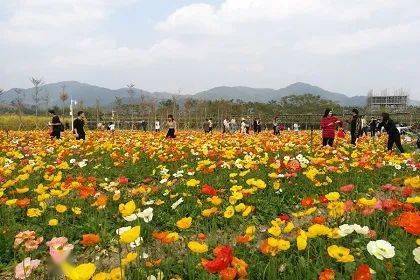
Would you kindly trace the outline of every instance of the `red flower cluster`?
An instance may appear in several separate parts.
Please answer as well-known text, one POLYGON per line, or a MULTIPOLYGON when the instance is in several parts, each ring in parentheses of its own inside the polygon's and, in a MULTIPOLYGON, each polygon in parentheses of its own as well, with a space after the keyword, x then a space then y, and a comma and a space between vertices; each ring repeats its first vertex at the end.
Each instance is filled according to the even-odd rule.
POLYGON ((242 260, 233 256, 233 250, 230 246, 226 245, 218 245, 213 251, 215 258, 212 260, 202 259, 201 263, 205 270, 211 273, 218 273, 222 280, 232 280, 237 277, 242 278, 247 275, 247 271, 248 265, 242 260))
POLYGON ((217 190, 211 186, 207 184, 206 184, 202 186, 201 193, 206 195, 213 196, 217 195, 217 190))
POLYGON ((415 235, 420 235, 420 213, 418 212, 402 212, 392 223, 402 228, 409 233, 415 235))

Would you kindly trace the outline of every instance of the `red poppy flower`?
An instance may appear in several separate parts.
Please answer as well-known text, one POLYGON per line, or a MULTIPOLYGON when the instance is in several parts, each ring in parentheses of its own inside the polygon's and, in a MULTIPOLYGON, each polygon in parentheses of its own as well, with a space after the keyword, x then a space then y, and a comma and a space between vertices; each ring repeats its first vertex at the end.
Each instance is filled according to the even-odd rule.
POLYGON ((119 183, 122 184, 127 184, 129 181, 129 179, 125 177, 120 177, 118 180, 119 183))
POLYGON ((288 214, 282 213, 280 214, 279 214, 278 218, 281 220, 286 222, 290 220, 290 216, 288 214))
POLYGON ((213 196, 217 195, 217 190, 215 189, 211 186, 207 184, 206 184, 202 186, 201 193, 206 195, 213 196))
POLYGON ((320 273, 318 279, 321 280, 331 280, 335 279, 335 271, 331 269, 325 269, 321 272, 320 273))
POLYGON ((347 193, 352 192, 355 187, 353 184, 348 184, 350 185, 347 185, 340 187, 340 191, 344 193, 347 193))
POLYGON ((384 199, 382 202, 382 209, 387 212, 392 212, 401 207, 402 203, 400 201, 393 199, 384 199))
POLYGON ((208 272, 213 273, 219 272, 227 268, 231 264, 233 257, 233 251, 231 247, 227 245, 218 245, 213 251, 214 256, 215 254, 215 259, 211 260, 202 259, 202 265, 208 272))
POLYGON ((329 202, 329 200, 324 196, 326 195, 321 195, 320 194, 319 199, 320 202, 325 204, 329 202))
POLYGON ((411 234, 416 235, 420 235, 420 213, 410 212, 402 212, 396 219, 396 225, 397 225, 401 227, 406 231, 411 234))
POLYGON ((233 280, 235 279, 237 274, 237 270, 231 267, 229 267, 225 269, 221 271, 220 271, 219 275, 220 275, 221 280, 233 280))
POLYGON ((412 192, 413 194, 413 189, 410 187, 404 187, 401 192, 403 197, 407 197, 411 196, 412 192))
POLYGON ((369 266, 366 264, 361 264, 357 269, 353 275, 352 280, 370 280, 372 279, 372 275, 371 275, 369 266))
POLYGON ((301 200, 301 205, 304 207, 308 207, 312 206, 314 202, 313 198, 309 197, 307 197, 301 200))
POLYGON ((312 219, 312 223, 317 224, 323 224, 327 221, 326 220, 324 216, 317 216, 312 219))

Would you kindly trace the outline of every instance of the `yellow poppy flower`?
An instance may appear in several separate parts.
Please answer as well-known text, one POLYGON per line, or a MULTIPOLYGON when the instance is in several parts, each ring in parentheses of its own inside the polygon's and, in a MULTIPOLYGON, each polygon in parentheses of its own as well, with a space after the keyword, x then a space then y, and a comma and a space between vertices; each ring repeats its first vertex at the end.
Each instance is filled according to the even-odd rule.
POLYGON ((139 237, 140 233, 140 226, 136 226, 124 232, 120 235, 120 241, 127 244, 133 242, 139 237))
POLYGON ((194 241, 190 241, 188 244, 188 248, 192 251, 196 253, 204 253, 208 251, 208 247, 207 244, 203 243, 201 243, 194 241))
POLYGON ((185 217, 181 219, 176 222, 177 227, 180 229, 187 229, 191 227, 192 221, 192 217, 185 217))

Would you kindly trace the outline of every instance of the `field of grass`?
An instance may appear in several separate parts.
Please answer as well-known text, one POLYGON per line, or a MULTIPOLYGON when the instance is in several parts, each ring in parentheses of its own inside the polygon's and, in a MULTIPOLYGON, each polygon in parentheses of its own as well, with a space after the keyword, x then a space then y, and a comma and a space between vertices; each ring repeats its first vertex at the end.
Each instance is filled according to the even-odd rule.
POLYGON ((419 208, 420 196, 419 157, 406 142, 407 154, 387 153, 385 147, 386 136, 373 140, 369 137, 360 138, 356 149, 348 144, 348 139, 336 139, 335 148, 320 147, 320 134, 316 132, 312 148, 308 132, 284 132, 279 137, 266 132, 256 135, 238 135, 207 134, 191 131, 180 131, 175 140, 166 140, 163 133, 123 131, 109 132, 88 132, 86 142, 77 142, 68 131, 60 141, 51 141, 46 131, 0 132, 0 279, 7 279, 102 279, 408 279, 416 279, 420 273, 420 219, 419 208))

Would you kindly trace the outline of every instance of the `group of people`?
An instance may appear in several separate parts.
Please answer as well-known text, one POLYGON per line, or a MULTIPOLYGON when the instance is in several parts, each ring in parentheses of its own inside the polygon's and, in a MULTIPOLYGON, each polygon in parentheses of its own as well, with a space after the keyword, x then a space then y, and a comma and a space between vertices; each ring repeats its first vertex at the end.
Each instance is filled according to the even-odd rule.
MULTIPOLYGON (((349 124, 350 138, 350 143, 356 145, 357 139, 365 134, 370 130, 371 136, 375 137, 376 133, 384 129, 388 135, 387 148, 390 152, 395 144, 402 154, 404 150, 401 143, 401 135, 394 122, 388 113, 382 113, 382 119, 380 123, 372 117, 371 121, 368 125, 364 117, 360 117, 358 109, 353 109, 351 118, 344 121, 349 124)), ((320 126, 322 131, 322 146, 333 146, 337 129, 342 127, 344 122, 334 115, 332 110, 327 108, 320 122, 320 126)), ((251 125, 245 118, 242 118, 239 128, 234 117, 229 121, 226 117, 223 121, 223 133, 235 133, 239 129, 242 134, 249 134, 251 125)), ((77 140, 86 140, 86 135, 84 128, 86 121, 85 115, 83 111, 79 111, 76 118, 73 122, 73 132, 77 140)), ((48 111, 52 115, 52 119, 49 124, 50 128, 50 137, 53 139, 61 139, 61 134, 64 130, 64 126, 59 117, 53 110, 48 111)), ((165 138, 175 138, 176 122, 173 115, 169 115, 166 124, 168 130, 165 138)), ((213 130, 213 120, 210 118, 203 123, 203 129, 205 133, 211 133, 213 130)), ((258 133, 262 131, 261 119, 257 118, 252 123, 253 133, 258 133)), ((274 134, 278 135, 281 129, 279 125, 275 120, 273 124, 274 134)), ((159 121, 155 121, 155 131, 159 132, 161 128, 159 121)), ((115 130, 115 125, 110 125, 110 130, 115 130)), ((299 126, 295 123, 294 127, 297 131, 299 126)), ((339 130, 339 134, 344 134, 344 130, 339 130)))
MULTIPOLYGON (((235 118, 232 118, 230 121, 227 117, 223 120, 222 129, 223 133, 235 133, 238 131, 243 134, 249 134, 251 130, 251 120, 249 119, 242 118, 240 124, 238 125, 235 118)), ((262 130, 262 126, 260 118, 255 118, 252 122, 252 130, 256 133, 260 133, 262 130)))
MULTIPOLYGON (((357 139, 365 134, 367 135, 367 130, 369 129, 372 137, 375 137, 376 132, 381 132, 383 128, 387 132, 388 136, 387 148, 390 152, 395 144, 402 154, 404 150, 401 143, 401 138, 400 133, 396 126, 395 122, 391 119, 389 113, 382 113, 382 119, 379 123, 372 117, 371 121, 368 126, 364 117, 360 117, 358 109, 352 109, 352 117, 345 121, 349 124, 350 136, 350 140, 351 144, 356 145, 357 139)), ((322 146, 331 146, 333 145, 337 129, 343 126, 343 121, 333 114, 332 109, 326 109, 320 123, 322 131, 322 146)), ((339 133, 344 133, 342 129, 339 133)))

